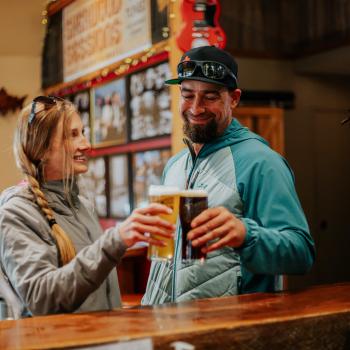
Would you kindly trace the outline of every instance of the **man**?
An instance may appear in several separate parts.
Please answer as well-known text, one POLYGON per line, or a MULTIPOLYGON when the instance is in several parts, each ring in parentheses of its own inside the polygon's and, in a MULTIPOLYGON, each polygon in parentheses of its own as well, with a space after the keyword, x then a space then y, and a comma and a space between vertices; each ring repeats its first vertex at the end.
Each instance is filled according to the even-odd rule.
POLYGON ((204 264, 181 265, 181 248, 179 244, 180 228, 176 235, 177 242, 174 262, 152 262, 147 288, 142 304, 154 304, 244 293, 276 291, 281 288, 281 274, 305 274, 314 262, 314 244, 295 190, 293 174, 285 160, 278 154, 269 148, 266 141, 240 124, 232 115, 240 100, 241 90, 237 88, 237 65, 231 54, 212 46, 190 49, 182 57, 178 67, 178 78, 166 81, 170 84, 180 84, 180 112, 184 122, 184 131, 188 148, 170 159, 164 171, 164 184, 187 188, 204 189, 208 192, 209 208, 192 221, 192 230, 188 233, 193 245, 202 247, 202 251, 208 254, 204 264))

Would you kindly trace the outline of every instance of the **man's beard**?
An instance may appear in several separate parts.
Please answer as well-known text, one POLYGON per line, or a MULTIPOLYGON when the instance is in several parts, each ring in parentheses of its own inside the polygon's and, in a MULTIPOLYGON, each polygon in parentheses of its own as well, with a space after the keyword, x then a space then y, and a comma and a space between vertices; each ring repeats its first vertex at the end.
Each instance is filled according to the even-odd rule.
POLYGON ((183 127, 183 132, 192 142, 202 144, 212 141, 219 136, 218 133, 218 126, 215 120, 215 117, 212 117, 205 125, 192 124, 189 122, 187 116, 185 115, 183 127))

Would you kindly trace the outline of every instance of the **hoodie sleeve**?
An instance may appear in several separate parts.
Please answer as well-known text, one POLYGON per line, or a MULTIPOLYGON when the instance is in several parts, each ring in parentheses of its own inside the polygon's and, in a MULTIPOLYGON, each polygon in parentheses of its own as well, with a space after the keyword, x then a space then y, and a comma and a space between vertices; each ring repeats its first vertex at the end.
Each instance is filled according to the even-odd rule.
POLYGON ((245 242, 239 250, 242 263, 245 269, 255 274, 267 274, 271 275, 284 274, 299 274, 307 272, 313 264, 315 253, 313 240, 310 234, 307 222, 295 190, 293 174, 285 160, 278 154, 267 147, 258 147, 249 149, 244 152, 245 157, 237 160, 238 172, 236 169, 238 187, 244 206, 243 221, 247 230, 245 242))
POLYGON ((24 306, 34 315, 40 315, 54 313, 71 312, 76 310, 86 299, 92 293, 100 286, 125 252, 126 247, 120 238, 116 228, 110 229, 92 244, 83 248, 71 262, 62 267, 58 267, 57 250, 47 233, 46 223, 40 213, 33 207, 25 203, 27 210, 23 210, 24 202, 17 199, 16 203, 9 203, 0 210, 0 257, 1 263, 11 285, 21 300, 24 306))

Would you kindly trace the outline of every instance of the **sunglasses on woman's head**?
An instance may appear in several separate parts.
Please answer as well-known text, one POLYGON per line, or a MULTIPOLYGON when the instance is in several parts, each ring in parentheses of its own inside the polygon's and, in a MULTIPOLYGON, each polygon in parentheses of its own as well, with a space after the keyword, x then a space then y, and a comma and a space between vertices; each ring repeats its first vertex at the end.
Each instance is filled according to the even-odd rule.
POLYGON ((38 96, 32 100, 31 112, 28 121, 29 126, 33 121, 35 119, 36 111, 35 113, 36 105, 38 102, 43 104, 46 106, 50 106, 50 108, 54 105, 55 105, 57 101, 63 101, 65 100, 60 97, 54 96, 38 96))

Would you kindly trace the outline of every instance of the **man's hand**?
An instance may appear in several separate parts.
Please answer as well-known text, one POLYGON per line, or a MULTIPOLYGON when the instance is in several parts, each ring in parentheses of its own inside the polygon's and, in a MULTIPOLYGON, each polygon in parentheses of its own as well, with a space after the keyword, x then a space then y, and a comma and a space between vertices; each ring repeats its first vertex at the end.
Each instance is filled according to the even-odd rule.
POLYGON ((192 240, 193 246, 201 246, 215 239, 220 238, 217 241, 207 246, 203 246, 201 250, 205 253, 224 247, 224 246, 239 247, 243 244, 246 234, 246 229, 242 221, 237 218, 237 217, 224 207, 218 207, 214 208, 210 208, 204 211, 193 220, 191 224, 192 228, 188 235, 188 239, 192 240))
POLYGON ((165 246, 166 244, 162 241, 151 237, 154 235, 166 238, 173 238, 173 234, 176 227, 161 218, 157 215, 164 214, 171 214, 172 210, 162 204, 152 203, 144 208, 135 209, 127 219, 119 225, 119 233, 125 244, 129 247, 139 241, 145 241, 158 246, 165 246))

